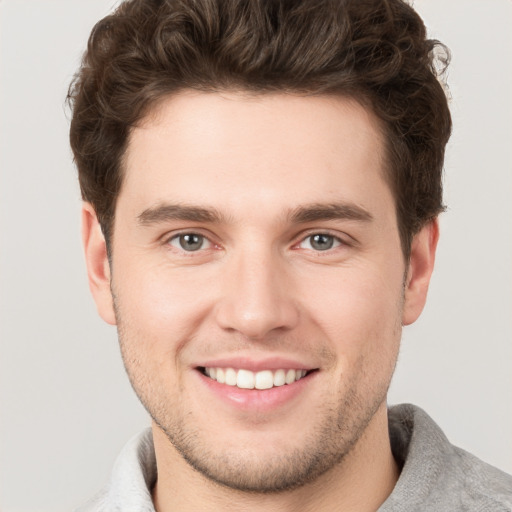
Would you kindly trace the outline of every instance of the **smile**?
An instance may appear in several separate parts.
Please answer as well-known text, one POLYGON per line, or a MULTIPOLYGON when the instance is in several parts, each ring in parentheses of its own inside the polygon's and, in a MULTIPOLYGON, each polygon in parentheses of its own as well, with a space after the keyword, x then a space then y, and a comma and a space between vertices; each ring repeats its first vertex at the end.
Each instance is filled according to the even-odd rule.
POLYGON ((239 369, 215 367, 203 367, 202 371, 204 375, 218 382, 218 383, 243 389, 252 389, 263 390, 285 385, 289 385, 305 377, 309 372, 304 369, 288 369, 266 370, 255 372, 244 369, 239 369))

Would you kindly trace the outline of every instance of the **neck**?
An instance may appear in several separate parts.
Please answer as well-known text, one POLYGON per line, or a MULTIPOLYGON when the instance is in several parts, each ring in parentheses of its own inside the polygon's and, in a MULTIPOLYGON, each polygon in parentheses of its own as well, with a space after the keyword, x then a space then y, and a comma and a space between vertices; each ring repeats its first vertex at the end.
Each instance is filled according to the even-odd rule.
POLYGON ((153 424, 153 431, 158 471, 158 480, 153 492, 153 497, 156 512, 178 511, 183 512, 200 510, 206 512, 228 509, 237 509, 249 512, 272 511, 279 512, 312 511, 319 512, 337 510, 367 512, 376 511, 391 493, 399 476, 399 471, 391 452, 388 429, 386 404, 383 404, 359 440, 341 462, 312 482, 293 490, 267 494, 249 493, 231 489, 212 482, 189 466, 187 462, 178 454, 165 435, 157 426, 153 424))

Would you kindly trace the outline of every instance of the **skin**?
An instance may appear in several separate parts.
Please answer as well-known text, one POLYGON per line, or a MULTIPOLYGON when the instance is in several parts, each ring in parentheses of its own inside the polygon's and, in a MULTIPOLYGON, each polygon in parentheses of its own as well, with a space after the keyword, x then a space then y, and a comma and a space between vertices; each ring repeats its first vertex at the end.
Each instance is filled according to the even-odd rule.
POLYGON ((386 395, 398 354, 402 326, 414 322, 424 306, 438 235, 437 222, 428 223, 413 239, 410 262, 404 262, 398 231, 394 200, 384 177, 382 135, 376 118, 356 102, 342 97, 305 97, 281 94, 253 96, 234 92, 208 93, 185 92, 163 100, 131 134, 125 159, 125 176, 117 204, 110 263, 94 210, 88 203, 83 207, 83 236, 91 290, 103 320, 117 325, 124 362, 134 389, 152 417, 159 478, 153 494, 156 510, 315 510, 376 510, 391 492, 398 477, 388 438, 386 395), (264 400, 241 405, 210 389, 197 365, 236 357, 242 364, 286 359, 312 370, 290 398, 269 406, 264 400), (180 244, 180 234, 199 234, 199 250, 187 251, 180 244), (311 236, 325 233, 333 247, 320 251, 311 236))

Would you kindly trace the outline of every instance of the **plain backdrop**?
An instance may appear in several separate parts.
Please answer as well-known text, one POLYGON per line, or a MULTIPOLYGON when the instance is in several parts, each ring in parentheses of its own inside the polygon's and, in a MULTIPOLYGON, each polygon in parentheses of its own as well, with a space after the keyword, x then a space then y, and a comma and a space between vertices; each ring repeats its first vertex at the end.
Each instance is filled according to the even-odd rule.
MULTIPOLYGON (((64 105, 65 94, 93 24, 110 10, 112 0, 0 0, 0 233, 1 237, 0 266, 0 510, 52 512, 71 510, 96 492, 108 476, 114 459, 127 438, 150 423, 130 387, 121 364, 115 329, 101 323, 89 294, 79 236, 79 193, 67 139, 68 119, 64 105)), ((512 2, 508 0, 424 0, 415 2, 432 35, 449 45, 454 56, 449 74, 454 131, 447 153, 445 187, 448 210, 441 218, 442 235, 428 304, 418 324, 405 329, 402 351, 390 395, 390 402, 412 402, 424 407, 443 428, 451 441, 508 472, 512 472, 512 149, 512 2)))

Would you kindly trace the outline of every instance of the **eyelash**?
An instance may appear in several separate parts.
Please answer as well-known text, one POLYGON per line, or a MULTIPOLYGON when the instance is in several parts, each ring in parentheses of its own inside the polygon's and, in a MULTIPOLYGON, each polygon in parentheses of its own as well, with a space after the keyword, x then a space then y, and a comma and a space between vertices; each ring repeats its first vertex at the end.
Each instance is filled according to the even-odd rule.
POLYGON ((308 235, 302 238, 300 242, 295 245, 299 246, 309 240, 309 247, 306 249, 316 252, 327 252, 331 250, 346 244, 338 237, 328 232, 315 232, 308 235), (324 249, 315 249, 312 245, 319 242, 313 242, 314 237, 322 237, 330 239, 332 245, 324 249))
POLYGON ((199 252, 202 250, 206 250, 201 247, 198 250, 188 251, 182 246, 181 247, 173 246, 172 242, 175 241, 181 245, 180 241, 181 237, 194 236, 202 239, 202 246, 206 242, 211 246, 206 249, 213 248, 215 245, 208 237, 198 232, 191 231, 189 232, 183 232, 176 234, 171 237, 166 239, 166 244, 171 246, 176 249, 185 253, 190 253, 199 252))
MULTIPOLYGON (((218 247, 215 243, 211 241, 209 237, 196 231, 187 231, 185 232, 177 233, 165 240, 165 244, 183 253, 192 255, 193 254, 218 247), (180 243, 180 238, 187 236, 194 236, 201 239, 201 246, 196 250, 187 251, 180 243), (204 249, 202 246, 205 242, 210 245, 204 249), (173 244, 174 241, 182 247, 179 247, 173 244)), ((292 248, 300 248, 301 245, 309 240, 309 246, 305 249, 317 253, 328 253, 337 248, 343 246, 349 246, 351 245, 341 238, 327 231, 314 231, 302 236, 298 243, 294 244, 292 248), (312 239, 315 237, 327 237, 332 243, 332 245, 324 250, 320 249, 315 249, 312 245, 312 239)))

